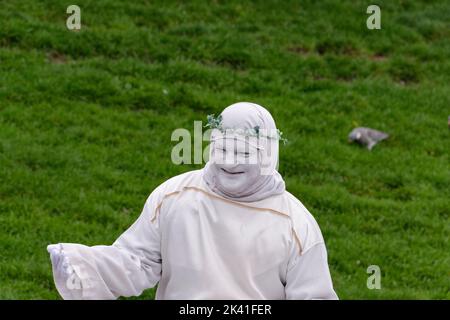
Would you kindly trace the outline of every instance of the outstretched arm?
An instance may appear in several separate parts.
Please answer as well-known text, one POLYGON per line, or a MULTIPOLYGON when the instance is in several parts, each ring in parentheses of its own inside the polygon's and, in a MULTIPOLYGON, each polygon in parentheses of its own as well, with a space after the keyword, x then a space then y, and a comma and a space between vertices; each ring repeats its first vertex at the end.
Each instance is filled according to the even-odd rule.
POLYGON ((107 246, 102 245, 89 247, 81 244, 61 243, 60 247, 63 260, 70 266, 69 270, 73 271, 72 275, 61 276, 61 264, 56 265, 61 259, 52 259, 55 284, 59 292, 64 299, 116 299, 120 296, 136 296, 141 294, 144 290, 155 286, 160 279, 161 273, 160 237, 158 220, 151 222, 151 218, 157 206, 157 197, 154 191, 148 199, 140 216, 134 224, 115 241, 113 245, 107 246))

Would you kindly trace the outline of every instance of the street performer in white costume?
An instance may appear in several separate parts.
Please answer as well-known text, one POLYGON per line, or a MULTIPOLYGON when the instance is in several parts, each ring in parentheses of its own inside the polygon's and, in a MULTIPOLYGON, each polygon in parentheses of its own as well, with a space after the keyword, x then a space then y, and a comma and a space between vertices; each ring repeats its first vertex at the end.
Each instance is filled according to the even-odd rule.
POLYGON ((100 245, 90 247, 81 244, 61 243, 48 246, 57 290, 64 299, 116 299, 121 296, 139 296, 144 290, 158 285, 155 299, 337 299, 332 283, 327 261, 327 251, 319 226, 313 217, 297 198, 285 190, 285 183, 278 171, 278 147, 281 136, 270 113, 258 104, 241 102, 227 107, 218 118, 209 118, 212 130, 210 148, 210 158, 203 169, 189 172, 173 177, 160 185, 149 195, 139 219, 110 246, 100 245))

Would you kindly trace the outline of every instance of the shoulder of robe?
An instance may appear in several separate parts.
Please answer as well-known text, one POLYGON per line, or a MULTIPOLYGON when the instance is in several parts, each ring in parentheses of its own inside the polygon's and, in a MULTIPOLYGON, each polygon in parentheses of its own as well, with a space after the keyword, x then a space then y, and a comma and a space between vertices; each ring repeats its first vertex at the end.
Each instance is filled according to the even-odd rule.
POLYGON ((162 202, 164 198, 182 191, 184 187, 194 185, 199 185, 201 181, 202 177, 202 169, 199 170, 195 170, 180 174, 169 179, 162 183, 154 189, 148 197, 147 202, 151 201, 157 206, 162 202))
POLYGON ((293 195, 287 191, 286 191, 284 195, 284 201, 283 208, 288 212, 293 224, 293 227, 299 237, 302 248, 302 253, 304 253, 310 249, 310 248, 319 243, 323 243, 324 241, 320 228, 316 220, 313 216, 303 204, 293 195))

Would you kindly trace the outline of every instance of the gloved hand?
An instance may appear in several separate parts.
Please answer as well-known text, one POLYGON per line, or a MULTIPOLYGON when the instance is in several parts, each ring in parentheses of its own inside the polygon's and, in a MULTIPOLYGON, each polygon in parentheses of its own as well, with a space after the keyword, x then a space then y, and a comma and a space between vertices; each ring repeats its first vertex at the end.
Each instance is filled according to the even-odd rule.
POLYGON ((59 290, 63 290, 65 292, 69 292, 73 299, 81 299, 82 295, 82 289, 81 280, 77 274, 72 266, 70 265, 68 257, 65 255, 61 244, 52 244, 47 246, 47 251, 49 252, 51 261, 52 263, 55 282, 59 290))

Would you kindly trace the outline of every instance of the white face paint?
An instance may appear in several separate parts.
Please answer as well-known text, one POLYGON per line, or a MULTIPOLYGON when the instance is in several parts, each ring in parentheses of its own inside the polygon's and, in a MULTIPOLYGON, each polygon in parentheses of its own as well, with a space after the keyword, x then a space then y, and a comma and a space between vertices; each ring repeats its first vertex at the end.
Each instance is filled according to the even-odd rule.
POLYGON ((232 105, 223 110, 222 115, 221 129, 213 129, 211 133, 210 158, 204 169, 203 179, 212 191, 226 198, 237 201, 248 202, 258 201, 274 195, 280 194, 285 191, 284 181, 277 170, 278 160, 278 137, 271 139, 273 131, 278 134, 274 120, 268 111, 262 107, 253 103, 241 102, 232 105))
POLYGON ((240 194, 244 192, 252 186, 258 179, 260 174, 260 170, 259 166, 255 165, 243 164, 245 165, 238 165, 234 166, 226 165, 214 165, 217 173, 216 178, 216 182, 219 187, 225 192, 231 195, 240 194))
POLYGON ((242 194, 258 181, 261 174, 261 169, 259 160, 257 147, 247 142, 241 140, 227 139, 219 139, 214 142, 212 157, 212 170, 214 170, 215 181, 218 187, 229 195, 242 194))

